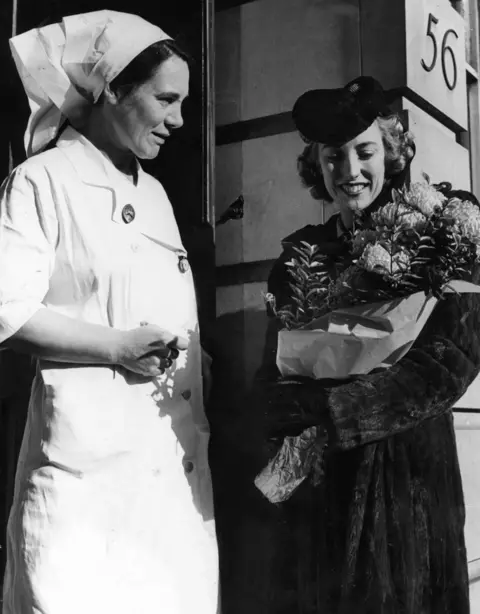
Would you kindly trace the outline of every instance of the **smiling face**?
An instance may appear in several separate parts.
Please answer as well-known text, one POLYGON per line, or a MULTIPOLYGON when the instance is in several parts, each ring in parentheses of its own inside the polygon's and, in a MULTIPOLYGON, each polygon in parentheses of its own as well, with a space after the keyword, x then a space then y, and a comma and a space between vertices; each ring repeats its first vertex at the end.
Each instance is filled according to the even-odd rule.
POLYGON ((187 63, 177 56, 173 55, 161 64, 150 79, 137 87, 129 94, 123 98, 118 94, 109 91, 106 96, 106 102, 104 108, 104 115, 110 127, 110 137, 112 144, 118 149, 131 152, 140 159, 152 159, 157 156, 161 147, 174 129, 181 127, 183 123, 181 108, 183 102, 188 95, 189 83, 189 71, 187 63))
POLYGON ((382 137, 382 133, 376 121, 368 129, 352 140, 341 146, 335 147, 319 144, 319 160, 326 189, 335 203, 342 209, 357 211, 367 208, 377 197, 382 191, 385 180, 385 152, 382 137))

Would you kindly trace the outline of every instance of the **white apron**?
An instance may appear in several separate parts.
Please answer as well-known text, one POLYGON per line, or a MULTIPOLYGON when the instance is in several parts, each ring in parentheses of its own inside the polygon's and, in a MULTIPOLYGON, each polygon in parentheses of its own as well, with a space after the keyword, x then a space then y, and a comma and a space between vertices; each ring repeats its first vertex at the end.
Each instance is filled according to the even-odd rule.
POLYGON ((126 180, 94 146, 69 127, 53 149, 27 161, 12 176, 2 199, 0 249, 21 264, 11 270, 0 264, 0 330, 6 338, 39 308, 39 303, 73 318, 126 330, 148 322, 189 337, 189 347, 163 377, 148 382, 120 368, 62 364, 39 360, 17 472, 15 495, 8 526, 8 558, 4 589, 4 614, 216 614, 218 566, 207 450, 209 431, 202 400, 201 359, 195 297, 191 273, 184 265, 184 252, 169 201, 159 183, 140 169, 137 187, 126 180), (127 203, 135 209, 135 219, 127 224, 121 215, 127 203))

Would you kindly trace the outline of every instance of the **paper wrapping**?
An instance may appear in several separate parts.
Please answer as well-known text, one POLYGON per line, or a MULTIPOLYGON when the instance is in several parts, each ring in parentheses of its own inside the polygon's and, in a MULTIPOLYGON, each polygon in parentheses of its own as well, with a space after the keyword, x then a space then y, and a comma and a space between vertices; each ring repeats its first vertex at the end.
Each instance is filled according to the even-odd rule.
POLYGON ((345 378, 351 375, 366 374, 377 368, 388 368, 400 359, 410 348, 426 323, 437 301, 434 297, 427 298, 424 292, 419 292, 405 298, 361 305, 346 309, 336 310, 312 322, 307 329, 280 331, 278 336, 277 365, 282 376, 306 376, 316 379, 345 378))
POLYGON ((317 427, 311 427, 296 437, 291 436, 286 437, 280 450, 256 479, 255 483, 257 487, 272 503, 279 503, 289 498, 294 491, 306 478, 308 472, 304 469, 310 470, 313 457, 312 451, 317 439, 317 427))
MULTIPOLYGON (((304 376, 316 379, 344 378, 354 375, 368 374, 374 369, 390 367, 405 355, 413 344, 429 318, 437 302, 433 296, 427 297, 424 292, 418 292, 406 297, 335 310, 313 321, 301 329, 280 331, 278 336, 277 365, 283 377, 294 376, 304 376)), ((480 286, 466 282, 457 280, 449 283, 444 291, 462 293, 469 292, 480 293, 480 286)))

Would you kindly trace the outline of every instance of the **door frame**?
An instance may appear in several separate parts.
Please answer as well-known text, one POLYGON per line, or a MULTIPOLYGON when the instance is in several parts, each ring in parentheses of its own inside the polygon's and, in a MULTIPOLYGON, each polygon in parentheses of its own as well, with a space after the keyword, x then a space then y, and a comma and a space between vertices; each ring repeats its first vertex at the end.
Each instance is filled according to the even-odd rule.
POLYGON ((202 15, 203 26, 202 39, 204 53, 202 64, 204 114, 203 118, 204 126, 204 141, 203 145, 204 157, 204 188, 203 201, 202 222, 211 225, 214 233, 215 225, 215 61, 214 48, 215 38, 214 34, 215 22, 215 0, 203 0, 202 15))

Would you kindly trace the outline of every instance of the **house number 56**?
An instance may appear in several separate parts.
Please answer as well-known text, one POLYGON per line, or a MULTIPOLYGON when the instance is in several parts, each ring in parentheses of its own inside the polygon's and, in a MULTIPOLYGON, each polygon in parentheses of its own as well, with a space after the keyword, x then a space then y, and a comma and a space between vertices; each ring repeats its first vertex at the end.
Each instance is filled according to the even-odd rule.
MULTIPOLYGON (((449 90, 454 90, 457 84, 458 73, 456 60, 454 52, 452 48, 449 44, 450 37, 459 38, 457 32, 452 29, 447 29, 442 38, 440 53, 443 78, 449 90), (453 74, 451 76, 447 71, 447 56, 450 56, 453 74)), ((421 64, 425 71, 430 72, 434 69, 437 63, 439 52, 438 43, 434 28, 438 24, 439 20, 431 12, 429 15, 426 35, 431 39, 433 47, 433 55, 429 65, 421 58, 421 64)))

